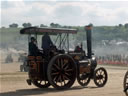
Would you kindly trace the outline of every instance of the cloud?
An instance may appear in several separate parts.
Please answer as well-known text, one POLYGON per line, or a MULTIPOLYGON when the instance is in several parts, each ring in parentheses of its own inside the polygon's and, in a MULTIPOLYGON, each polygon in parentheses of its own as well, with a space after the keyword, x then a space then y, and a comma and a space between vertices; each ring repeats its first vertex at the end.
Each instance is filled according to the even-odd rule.
POLYGON ((12 23, 14 22, 19 24, 22 25, 22 23, 26 22, 30 22, 34 25, 45 24, 49 24, 52 22, 58 23, 64 25, 84 25, 90 23, 92 23, 97 26, 98 25, 117 25, 121 23, 125 23, 128 22, 128 11, 125 9, 128 9, 128 3, 127 1, 123 2, 119 1, 118 2, 110 1, 109 2, 105 1, 104 2, 94 1, 88 2, 90 1, 58 1, 54 2, 50 1, 26 1, 20 0, 22 1, 2 1, 1 12, 1 16, 2 20, 1 22, 2 26, 7 26, 12 23))
POLYGON ((1 9, 1 19, 2 17, 1 23, 2 25, 6 25, 6 27, 8 23, 8 25, 14 22, 19 23, 19 21, 23 20, 24 17, 22 17, 24 13, 30 12, 28 11, 32 8, 29 6, 27 6, 23 3, 25 2, 20 1, 16 1, 14 2, 10 1, 12 2, 8 2, 7 5, 10 7, 7 7, 7 6, 1 9))

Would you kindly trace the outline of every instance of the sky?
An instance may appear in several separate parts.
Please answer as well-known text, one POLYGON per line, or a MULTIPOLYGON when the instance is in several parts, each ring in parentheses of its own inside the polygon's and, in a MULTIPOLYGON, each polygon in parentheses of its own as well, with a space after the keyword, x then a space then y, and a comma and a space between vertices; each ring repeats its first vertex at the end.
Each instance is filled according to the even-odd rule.
POLYGON ((53 23, 57 23, 61 25, 78 26, 83 26, 88 24, 91 23, 95 26, 114 26, 116 25, 128 23, 128 1, 126 0, 115 0, 111 1, 107 0, 108 1, 100 0, 102 1, 92 0, 47 0, 12 0, 1 0, 0 4, 1 22, 0 27, 4 26, 7 27, 11 24, 13 23, 17 23, 21 27, 23 23, 28 22, 32 23, 33 26, 36 26, 42 24, 48 25, 53 22, 53 23))

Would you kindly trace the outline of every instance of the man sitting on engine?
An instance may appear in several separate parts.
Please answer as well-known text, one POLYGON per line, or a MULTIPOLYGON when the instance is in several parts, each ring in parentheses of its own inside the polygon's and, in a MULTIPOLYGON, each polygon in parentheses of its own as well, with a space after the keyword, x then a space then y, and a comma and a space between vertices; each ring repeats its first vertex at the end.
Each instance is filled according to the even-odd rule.
POLYGON ((82 46, 83 45, 78 44, 75 48, 74 52, 82 52, 83 51, 82 46))
POLYGON ((39 54, 39 50, 36 44, 36 39, 33 37, 31 37, 31 42, 29 44, 29 55, 36 56, 39 54))
POLYGON ((45 55, 48 55, 49 53, 49 49, 50 51, 51 46, 54 46, 52 41, 49 35, 47 34, 49 33, 45 33, 43 37, 42 38, 42 48, 45 55))

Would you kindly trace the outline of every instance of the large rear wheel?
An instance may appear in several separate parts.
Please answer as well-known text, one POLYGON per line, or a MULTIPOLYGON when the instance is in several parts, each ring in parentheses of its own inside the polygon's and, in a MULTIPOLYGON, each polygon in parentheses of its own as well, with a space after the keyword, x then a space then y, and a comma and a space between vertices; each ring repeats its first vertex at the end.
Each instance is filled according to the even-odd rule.
POLYGON ((52 86, 57 89, 66 89, 71 87, 75 81, 76 77, 76 66, 74 60, 68 55, 58 55, 54 57, 53 58, 50 62, 48 66, 47 74, 48 78, 49 81, 52 86))

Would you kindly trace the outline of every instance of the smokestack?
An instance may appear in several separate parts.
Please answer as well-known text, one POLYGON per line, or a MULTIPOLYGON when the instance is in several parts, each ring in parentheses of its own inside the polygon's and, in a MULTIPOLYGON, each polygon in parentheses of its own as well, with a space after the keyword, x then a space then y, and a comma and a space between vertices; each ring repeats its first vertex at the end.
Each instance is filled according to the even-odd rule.
POLYGON ((92 41, 91 43, 92 38, 91 40, 92 35, 91 37, 92 26, 90 25, 86 26, 85 27, 87 39, 87 51, 88 55, 87 53, 88 57, 88 58, 92 58, 92 43, 91 45, 92 41))

